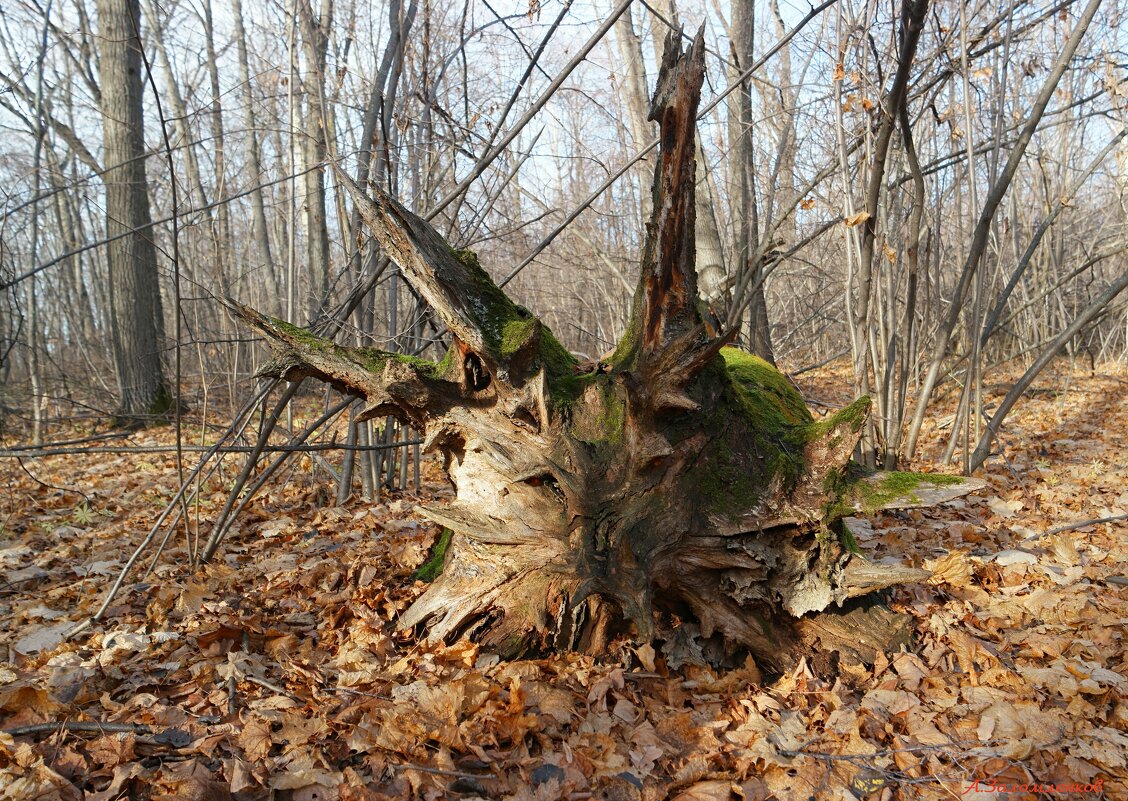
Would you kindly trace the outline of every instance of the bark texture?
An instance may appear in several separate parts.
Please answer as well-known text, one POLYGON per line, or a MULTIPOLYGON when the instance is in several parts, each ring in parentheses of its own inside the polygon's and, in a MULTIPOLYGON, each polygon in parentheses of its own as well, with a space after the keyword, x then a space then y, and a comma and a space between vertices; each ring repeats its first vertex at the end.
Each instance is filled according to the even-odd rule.
POLYGON ((863 661, 907 636, 902 621, 878 605, 850 600, 927 574, 920 570, 870 565, 852 553, 842 517, 888 504, 916 505, 962 494, 977 485, 964 479, 896 474, 859 477, 847 465, 869 405, 865 398, 827 420, 815 421, 788 379, 760 358, 725 346, 726 336, 710 336, 699 309, 694 249, 695 117, 703 74, 703 42, 700 34, 684 55, 677 37, 669 38, 649 117, 661 125, 662 147, 654 179, 653 208, 630 322, 610 359, 582 367, 539 320, 500 291, 470 251, 454 251, 429 225, 380 192, 369 195, 338 173, 359 207, 361 217, 409 281, 449 328, 453 344, 442 362, 434 363, 375 350, 340 347, 231 301, 231 309, 274 342, 278 354, 262 373, 287 379, 313 376, 366 400, 363 417, 393 415, 425 431, 425 449, 442 453, 457 495, 453 503, 420 511, 453 532, 441 574, 399 621, 404 628, 424 627, 432 639, 468 636, 506 655, 549 649, 602 650, 617 633, 663 638, 671 658, 692 658, 710 639, 749 649, 766 669, 785 670, 817 645, 863 661))

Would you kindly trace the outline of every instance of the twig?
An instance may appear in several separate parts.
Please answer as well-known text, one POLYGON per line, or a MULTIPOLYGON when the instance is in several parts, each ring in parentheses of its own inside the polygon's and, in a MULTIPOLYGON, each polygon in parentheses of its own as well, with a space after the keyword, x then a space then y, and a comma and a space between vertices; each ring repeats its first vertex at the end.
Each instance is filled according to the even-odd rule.
POLYGON ((1026 540, 1028 542, 1031 540, 1089 526, 1119 521, 1128 519, 1128 514, 1121 514, 1107 517, 1077 521, 1062 525, 1049 529, 1026 540))
MULTIPOLYGON (((68 263, 74 257, 89 250, 99 248, 123 238, 132 236, 137 232, 131 228, 124 232, 92 241, 67 251, 16 276, 0 283, 0 291, 6 290, 58 264, 68 263)), ((262 182, 243 190, 199 207, 177 212, 180 217, 200 214, 227 204, 232 204, 236 201, 251 194, 256 190, 280 184, 305 175, 316 170, 322 169, 322 164, 315 164, 291 175, 287 174, 273 180, 262 182)), ((170 222, 176 214, 153 221, 154 228, 170 222)))
POLYGON ((808 365, 789 373, 793 377, 815 370, 828 364, 850 353, 849 349, 844 349, 814 364, 808 365))
POLYGON ((474 773, 459 771, 454 771, 428 767, 411 763, 390 763, 393 767, 404 769, 415 770, 426 773, 444 776, 460 778, 489 779, 495 778, 492 773, 474 773))
MULTIPOLYGON (((498 283, 499 288, 503 288, 544 250, 587 208, 608 188, 659 145, 659 139, 654 139, 641 149, 598 187, 555 228, 515 267, 498 283)), ((825 0, 815 7, 758 60, 740 74, 720 93, 698 112, 697 119, 702 120, 730 94, 742 86, 752 75, 824 10, 834 4, 838 0, 825 0)))
MULTIPOLYGON (((63 455, 173 453, 177 450, 174 445, 167 446, 143 446, 99 448, 44 448, 39 450, 14 452, 10 450, 0 450, 0 458, 37 458, 63 455)), ((303 452, 384 450, 404 447, 423 443, 421 438, 384 445, 366 446, 352 446, 342 443, 326 443, 307 445, 288 445, 267 446, 257 450, 263 453, 294 453, 303 452)), ((185 452, 230 453, 248 453, 256 451, 253 446, 213 446, 185 445, 180 449, 185 452)), ((83 494, 77 490, 73 490, 45 485, 50 488, 83 494)))
POLYGON ((288 691, 280 686, 260 677, 247 673, 243 678, 248 681, 276 693, 287 697, 297 702, 306 703, 304 699, 288 691))
POLYGON ((66 493, 70 493, 80 495, 88 504, 91 500, 89 496, 79 490, 56 486, 42 481, 29 471, 27 467, 23 464, 22 457, 30 456, 30 454, 17 454, 15 457, 22 471, 37 484, 43 488, 55 490, 66 493))
MULTIPOLYGON (((128 438, 134 435, 130 432, 121 432, 117 433, 110 433, 66 440, 56 441, 51 444, 58 446, 79 445, 91 442, 103 441, 111 439, 117 439, 128 438)), ((42 449, 43 445, 31 444, 9 446, 5 452, 30 451, 37 451, 42 449)))
POLYGON ((349 688, 324 686, 319 688, 320 691, 325 692, 343 693, 356 696, 373 698, 388 701, 396 701, 390 696, 356 690, 349 688))
POLYGON ((802 750, 808 745, 812 744, 815 740, 807 742, 799 749, 777 749, 781 755, 789 757, 806 756, 818 759, 847 761, 860 760, 872 760, 877 757, 886 757, 901 753, 915 753, 925 751, 941 751, 949 749, 961 749, 965 746, 986 747, 997 745, 1004 741, 998 739, 985 741, 953 741, 942 744, 926 744, 880 750, 870 753, 844 754, 835 754, 823 752, 815 752, 802 750))
POLYGON ((234 716, 237 710, 236 689, 236 681, 234 675, 229 675, 227 682, 227 692, 228 696, 227 703, 228 716, 234 716))
POLYGON ((51 733, 61 730, 73 732, 94 733, 122 733, 153 734, 154 730, 150 726, 143 724, 120 723, 91 721, 86 722, 74 721, 55 722, 27 725, 3 730, 6 734, 15 737, 46 733, 51 733))
MULTIPOLYGON (((210 452, 204 456, 186 479, 181 484, 173 498, 165 507, 140 543, 133 552, 122 568, 99 608, 94 615, 68 631, 64 637, 69 640, 92 627, 93 623, 100 621, 121 589, 129 572, 156 535, 160 528, 176 508, 179 501, 189 490, 191 483, 204 469, 211 455, 210 452)), ((213 446, 217 450, 228 437, 237 437, 241 428, 239 420, 243 420, 242 427, 248 423, 254 406, 260 398, 266 397, 277 382, 272 382, 260 390, 253 399, 244 406, 237 418, 226 430, 220 442, 213 446)), ((208 472, 208 477, 222 464, 222 458, 217 460, 208 472)))

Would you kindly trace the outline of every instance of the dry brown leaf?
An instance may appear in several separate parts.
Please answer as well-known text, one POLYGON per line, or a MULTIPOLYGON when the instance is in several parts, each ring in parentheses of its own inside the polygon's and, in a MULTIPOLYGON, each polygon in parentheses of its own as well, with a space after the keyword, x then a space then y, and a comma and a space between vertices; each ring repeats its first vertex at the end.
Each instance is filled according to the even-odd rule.
POLYGON ((274 743, 271 726, 268 722, 255 718, 245 725, 237 739, 247 759, 253 762, 263 759, 270 750, 274 743))
POLYGON ((906 652, 901 652, 893 656, 891 663, 893 669, 901 680, 901 684, 904 689, 914 692, 918 689, 922 680, 930 673, 929 669, 917 655, 906 652))
POLYGON ((653 673, 656 669, 655 661, 656 653, 651 643, 645 643, 634 650, 643 669, 653 673))
POLYGON ((90 742, 86 747, 86 751, 95 762, 103 767, 112 768, 135 759, 136 755, 135 751, 136 735, 129 733, 115 733, 103 735, 90 742))
POLYGON ((915 694, 899 690, 877 688, 869 691, 863 698, 860 704, 861 708, 872 710, 879 716, 884 717, 885 715, 894 716, 900 715, 919 706, 920 701, 915 694))
POLYGON ((568 691, 542 683, 535 683, 526 688, 527 698, 529 705, 538 710, 543 715, 547 715, 561 725, 569 723, 578 712, 577 705, 578 700, 574 694, 568 691))
POLYGON ((970 586, 972 582, 973 568, 966 552, 957 550, 937 559, 924 562, 924 568, 932 573, 927 582, 933 585, 949 585, 955 587, 963 587, 970 586))
POLYGON ((24 655, 31 655, 44 654, 53 650, 63 642, 67 631, 75 625, 68 620, 50 625, 32 628, 14 644, 13 648, 16 653, 24 655))
POLYGON ((296 746, 303 745, 316 738, 327 729, 326 721, 319 717, 306 717, 303 710, 297 709, 290 709, 283 712, 283 723, 281 728, 272 735, 278 742, 284 742, 291 748, 296 746))
POLYGON ((674 797, 673 801, 729 801, 733 799, 743 798, 744 794, 740 786, 730 781, 724 780, 709 780, 694 784, 674 797))
POLYGON ((25 679, 10 684, 0 689, 0 710, 11 713, 33 713, 43 716, 49 716, 64 707, 54 699, 46 689, 33 685, 29 680, 25 679))
POLYGON ((1004 519, 1013 518, 1023 507, 1023 501, 1019 499, 1011 500, 1005 500, 998 497, 992 497, 987 499, 986 503, 993 513, 1004 519))
POLYGON ((211 589, 207 584, 199 582, 192 582, 182 589, 176 602, 176 610, 184 614, 191 614, 199 611, 204 601, 211 593, 211 589))
POLYGON ((223 760, 224 772, 231 793, 239 793, 257 786, 258 784, 248 763, 238 757, 234 757, 223 760))
POLYGON ((83 794, 73 784, 41 762, 26 770, 13 767, 0 768, 0 801, 83 801, 83 794))
POLYGON ((143 768, 138 762, 115 766, 109 785, 99 792, 86 793, 85 801, 109 801, 120 798, 127 782, 143 773, 143 768))
POLYGON ((166 791, 153 796, 153 801, 230 801, 231 795, 229 788, 200 760, 193 759, 163 770, 158 782, 166 791))

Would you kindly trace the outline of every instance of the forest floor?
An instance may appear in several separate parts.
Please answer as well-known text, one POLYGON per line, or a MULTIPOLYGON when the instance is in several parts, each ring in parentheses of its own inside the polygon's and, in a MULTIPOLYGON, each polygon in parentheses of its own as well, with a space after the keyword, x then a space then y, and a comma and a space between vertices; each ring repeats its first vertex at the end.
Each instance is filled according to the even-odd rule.
MULTIPOLYGON (((195 573, 186 568, 190 545, 176 533, 149 574, 150 551, 127 580, 102 624, 68 642, 62 632, 91 614, 178 484, 173 454, 95 454, 0 460, 0 729, 0 772, 0 799, 267 799, 373 801, 378 799, 653 800, 1098 798, 1128 799, 1128 520, 1053 532, 1053 528, 1128 512, 1128 371, 1071 372, 1064 363, 1022 402, 1004 428, 1007 461, 990 460, 986 491, 940 508, 877 515, 859 544, 875 560, 893 555, 935 571, 930 582, 898 589, 890 602, 916 619, 916 647, 824 681, 805 666, 767 683, 753 666, 721 673, 702 666, 669 667, 660 647, 625 642, 601 659, 577 655, 504 662, 470 644, 423 646, 394 630, 394 619, 426 586, 409 576, 427 557, 437 529, 413 515, 414 493, 333 507, 309 457, 295 458, 290 472, 250 505, 213 563, 195 573)), ((225 475, 212 478, 192 514, 205 534, 239 466, 235 460, 225 475)), ((850 400, 842 380, 825 371, 799 380, 808 397, 832 405, 850 400)), ((933 470, 946 432, 934 425, 926 434, 922 466, 933 470)), ((133 435, 131 445, 169 444, 174 434, 168 426, 133 435)), ((438 465, 427 464, 424 495, 445 494, 438 465)), ((52 431, 53 438, 79 438, 90 431, 52 431)), ((936 419, 952 414, 941 399, 936 419)))

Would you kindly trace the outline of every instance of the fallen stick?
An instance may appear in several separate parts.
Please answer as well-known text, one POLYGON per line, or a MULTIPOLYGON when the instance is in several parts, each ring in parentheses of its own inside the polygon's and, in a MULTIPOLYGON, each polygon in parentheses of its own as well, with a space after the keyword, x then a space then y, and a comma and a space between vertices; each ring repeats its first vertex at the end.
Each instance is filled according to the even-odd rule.
POLYGON ((6 734, 15 737, 54 732, 62 730, 85 733, 122 733, 153 734, 154 730, 150 726, 143 724, 120 723, 91 721, 84 722, 76 721, 61 721, 21 726, 2 730, 6 734))
POLYGON ((1128 519, 1128 514, 1121 514, 1108 517, 1077 521, 1061 525, 1047 530, 1031 537, 1026 540, 1028 542, 1035 539, 1085 527, 1119 521, 1128 519))

